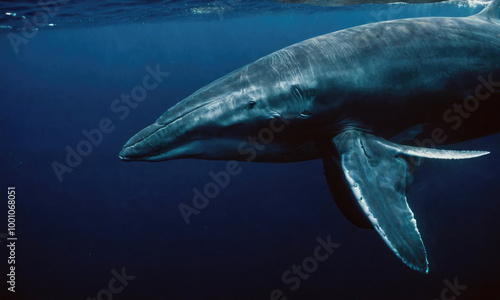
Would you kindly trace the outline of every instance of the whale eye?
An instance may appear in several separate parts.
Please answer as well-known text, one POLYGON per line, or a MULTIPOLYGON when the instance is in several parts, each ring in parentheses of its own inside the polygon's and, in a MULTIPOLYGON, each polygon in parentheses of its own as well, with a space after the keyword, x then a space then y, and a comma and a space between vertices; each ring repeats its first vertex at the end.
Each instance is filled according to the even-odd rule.
POLYGON ((253 109, 255 107, 256 103, 255 101, 250 101, 248 105, 249 110, 250 109, 253 109))

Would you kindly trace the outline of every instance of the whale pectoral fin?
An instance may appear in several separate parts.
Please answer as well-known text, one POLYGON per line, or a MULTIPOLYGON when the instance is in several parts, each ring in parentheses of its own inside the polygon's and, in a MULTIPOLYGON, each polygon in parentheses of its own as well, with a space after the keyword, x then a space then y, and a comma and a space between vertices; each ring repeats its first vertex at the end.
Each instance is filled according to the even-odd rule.
POLYGON ((408 167, 406 161, 395 153, 378 144, 376 140, 372 140, 374 136, 356 131, 348 131, 332 139, 340 155, 342 170, 355 199, 378 233, 395 254, 406 264, 416 270, 428 273, 428 263, 425 248, 416 224, 413 213, 407 203, 405 193, 407 185, 408 167))
MULTIPOLYGON (((355 198, 338 159, 331 157, 324 157, 322 160, 326 180, 330 191, 337 206, 347 220, 356 226, 362 228, 374 229, 372 224, 361 208, 358 202, 355 198)), ((407 175, 406 176, 406 190, 407 192, 413 180, 413 174, 419 165, 420 163, 420 158, 401 157, 401 158, 406 160, 407 165, 409 166, 407 175)))
POLYGON ((489 153, 480 151, 456 151, 411 147, 392 143, 370 134, 354 130, 350 130, 337 135, 332 141, 339 154, 341 167, 348 185, 356 202, 383 240, 400 259, 411 268, 426 273, 428 272, 428 262, 425 248, 418 229, 413 213, 408 205, 405 193, 411 182, 412 177, 407 160, 408 156, 447 159, 459 159, 477 157, 489 153))
POLYGON ((346 219, 356 226, 362 228, 368 228, 373 229, 373 225, 362 210, 358 203, 354 198, 352 192, 341 167, 337 160, 332 157, 323 158, 323 164, 326 180, 330 191, 337 206, 346 219))

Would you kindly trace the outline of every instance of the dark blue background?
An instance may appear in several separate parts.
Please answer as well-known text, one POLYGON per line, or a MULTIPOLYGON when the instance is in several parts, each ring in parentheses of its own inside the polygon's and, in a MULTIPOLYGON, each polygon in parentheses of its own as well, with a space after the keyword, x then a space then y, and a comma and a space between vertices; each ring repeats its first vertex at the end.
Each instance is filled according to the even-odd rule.
MULTIPOLYGON (((483 158, 461 161, 427 161, 421 168, 408 196, 429 255, 430 273, 425 275, 413 271, 401 263, 374 231, 358 229, 349 223, 337 209, 328 191, 320 161, 291 164, 242 163, 243 170, 187 227, 177 207, 181 202, 191 203, 193 187, 201 188, 211 180, 207 173, 224 169, 227 162, 184 160, 159 163, 122 163, 117 154, 127 139, 161 115, 165 110, 202 86, 239 67, 285 46, 320 34, 377 20, 373 12, 389 9, 383 5, 359 9, 331 10, 327 13, 279 13, 194 21, 181 20, 164 23, 137 24, 42 30, 15 54, 6 35, 0 35, 0 96, 1 100, 0 127, 1 189, 4 193, 0 211, 1 233, 6 231, 7 186, 17 186, 17 296, 21 299, 93 299, 112 277, 110 270, 125 267, 128 273, 137 277, 114 299, 268 299, 272 289, 281 288, 289 299, 438 299, 447 279, 458 277, 458 283, 469 286, 458 299, 499 299, 500 269, 500 227, 497 222, 500 211, 499 193, 500 135, 453 146, 460 149, 491 150, 491 154, 483 158), (50 167, 53 161, 64 162, 67 146, 75 147, 84 137, 80 131, 96 128, 102 118, 110 118, 116 127, 71 174, 65 174, 61 184, 50 167), (283 272, 312 254, 318 237, 329 236, 342 246, 293 292, 280 280, 283 272), (110 108, 111 102, 142 82, 146 65, 157 66, 171 75, 122 121, 110 108)), ((420 6, 407 6, 392 18, 428 15, 469 15, 472 9, 438 5, 424 9, 420 6)), ((1 274, 7 273, 5 241, 1 240, 1 274)), ((2 299, 16 299, 6 292, 6 275, 0 281, 2 299)))

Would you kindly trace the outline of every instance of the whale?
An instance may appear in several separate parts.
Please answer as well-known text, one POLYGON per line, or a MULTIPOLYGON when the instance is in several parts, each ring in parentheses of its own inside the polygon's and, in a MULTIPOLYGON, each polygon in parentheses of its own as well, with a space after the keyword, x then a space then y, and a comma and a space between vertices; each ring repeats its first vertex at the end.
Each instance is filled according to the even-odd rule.
POLYGON ((346 6, 362 4, 380 4, 403 3, 415 4, 420 3, 433 3, 438 2, 449 1, 458 2, 458 0, 275 0, 285 4, 303 4, 319 6, 334 6, 332 7, 341 6, 346 6))
POLYGON ((490 149, 451 150, 446 146, 500 132, 500 122, 496 121, 500 108, 500 21, 498 15, 500 0, 494 0, 479 13, 466 17, 433 17, 404 19, 367 24, 338 31, 306 40, 275 52, 230 73, 201 88, 169 109, 154 122, 129 139, 118 154, 122 161, 164 161, 176 159, 198 159, 278 163, 322 160, 327 183, 334 200, 343 215, 357 227, 374 230, 402 263, 419 272, 429 273, 427 252, 418 228, 416 218, 408 203, 406 195, 423 159, 469 159, 487 155, 490 149))

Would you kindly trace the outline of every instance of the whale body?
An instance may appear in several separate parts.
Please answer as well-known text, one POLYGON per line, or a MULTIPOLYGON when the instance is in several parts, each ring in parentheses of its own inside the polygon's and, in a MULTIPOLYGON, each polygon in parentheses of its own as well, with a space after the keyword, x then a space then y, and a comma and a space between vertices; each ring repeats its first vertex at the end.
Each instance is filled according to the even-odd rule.
POLYGON ((451 144, 500 132, 500 122, 496 121, 500 106, 500 21, 498 15, 500 0, 493 0, 481 13, 466 18, 440 17, 406 19, 369 24, 338 31, 301 42, 266 56, 225 76, 202 88, 171 108, 153 123, 131 138, 123 147, 118 157, 125 161, 158 161, 186 158, 280 163, 322 159, 328 185, 335 201, 346 218, 358 227, 374 229, 394 253, 409 267, 427 273, 429 269, 426 251, 413 214, 405 198, 420 158, 449 159, 464 159, 486 155, 487 151, 456 151, 422 147, 451 144))
POLYGON ((430 3, 448 1, 458 1, 456 0, 275 0, 282 3, 291 4, 304 4, 320 6, 345 6, 361 4, 379 4, 400 3, 408 3, 412 4, 421 3, 430 3))

